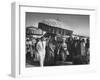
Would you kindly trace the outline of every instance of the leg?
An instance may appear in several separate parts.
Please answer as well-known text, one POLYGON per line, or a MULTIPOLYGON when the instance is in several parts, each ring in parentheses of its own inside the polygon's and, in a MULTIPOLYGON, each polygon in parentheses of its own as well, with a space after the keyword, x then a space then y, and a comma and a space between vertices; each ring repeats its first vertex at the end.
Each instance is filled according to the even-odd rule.
POLYGON ((40 54, 40 66, 43 67, 43 56, 44 55, 40 54))

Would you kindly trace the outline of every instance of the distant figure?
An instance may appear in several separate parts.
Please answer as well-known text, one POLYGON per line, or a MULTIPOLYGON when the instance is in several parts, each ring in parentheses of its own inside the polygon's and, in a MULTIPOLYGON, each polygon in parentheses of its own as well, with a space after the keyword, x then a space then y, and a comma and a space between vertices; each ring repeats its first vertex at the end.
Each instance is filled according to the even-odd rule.
POLYGON ((45 38, 42 37, 41 40, 40 38, 36 46, 38 52, 40 57, 40 66, 43 67, 44 63, 45 56, 45 52, 46 42, 45 38))
POLYGON ((85 54, 85 43, 84 39, 82 39, 81 44, 81 55, 84 56, 85 54))
POLYGON ((85 46, 86 50, 86 55, 87 65, 90 61, 90 53, 89 49, 90 45, 89 42, 90 44, 89 39, 87 39, 86 42, 85 46))
POLYGON ((85 43, 84 39, 82 39, 81 44, 81 54, 80 58, 81 64, 86 64, 87 62, 87 58, 86 54, 85 43))
POLYGON ((89 45, 90 47, 89 43, 89 39, 87 39, 86 42, 85 46, 86 48, 86 53, 88 56, 89 52, 89 45))

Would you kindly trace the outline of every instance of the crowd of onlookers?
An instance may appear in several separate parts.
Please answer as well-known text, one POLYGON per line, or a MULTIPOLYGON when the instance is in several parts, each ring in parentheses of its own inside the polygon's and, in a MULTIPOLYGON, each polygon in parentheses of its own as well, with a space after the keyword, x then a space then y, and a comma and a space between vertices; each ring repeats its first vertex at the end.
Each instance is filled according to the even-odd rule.
POLYGON ((38 53, 39 49, 40 48, 37 48, 38 43, 41 41, 45 41, 46 43, 45 48, 44 46, 45 51, 45 55, 43 64, 46 65, 56 65, 57 61, 61 61, 62 63, 64 62, 71 61, 73 65, 74 64, 89 64, 90 60, 90 54, 89 50, 90 46, 89 42, 90 44, 89 38, 74 37, 73 39, 73 37, 69 37, 65 38, 61 37, 61 40, 57 40, 57 36, 52 36, 51 34, 51 36, 44 38, 46 37, 38 38, 30 38, 32 39, 28 38, 26 40, 26 61, 34 62, 38 62, 40 59, 40 54, 38 53))
POLYGON ((76 39, 78 38, 69 38, 67 45, 68 43, 68 50, 70 54, 72 60, 74 64, 88 64, 89 62, 90 53, 89 50, 89 44, 90 46, 89 42, 90 44, 89 38, 86 39, 82 38, 76 39))

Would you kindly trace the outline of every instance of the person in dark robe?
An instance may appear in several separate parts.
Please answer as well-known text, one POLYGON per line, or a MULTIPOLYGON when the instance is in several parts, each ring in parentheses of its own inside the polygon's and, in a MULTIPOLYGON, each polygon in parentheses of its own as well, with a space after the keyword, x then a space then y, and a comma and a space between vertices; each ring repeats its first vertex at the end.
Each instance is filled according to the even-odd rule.
POLYGON ((50 37, 46 47, 46 51, 45 64, 47 66, 51 66, 55 64, 54 57, 55 59, 55 52, 54 54, 55 46, 55 42, 54 42, 52 37, 50 37))
POLYGON ((89 43, 89 39, 87 39, 86 42, 85 46, 86 52, 86 63, 88 64, 90 61, 90 54, 89 50, 90 44, 89 43))

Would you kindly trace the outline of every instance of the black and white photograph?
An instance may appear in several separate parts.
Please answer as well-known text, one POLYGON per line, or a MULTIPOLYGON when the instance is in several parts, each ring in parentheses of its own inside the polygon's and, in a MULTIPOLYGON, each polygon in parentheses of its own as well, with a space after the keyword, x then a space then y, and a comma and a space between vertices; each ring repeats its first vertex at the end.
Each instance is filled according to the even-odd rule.
POLYGON ((26 12, 25 15, 25 41, 25 55, 26 59, 25 64, 26 68, 34 67, 38 67, 55 66, 65 66, 82 65, 86 65, 90 64, 90 28, 90 15, 74 14, 66 14, 48 13, 42 13, 30 12, 26 12))

